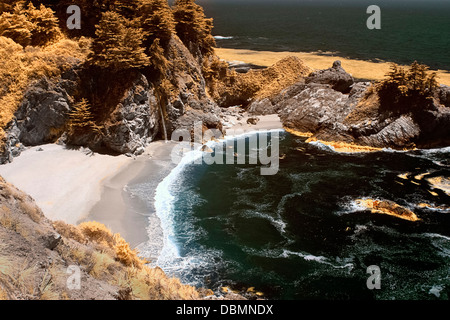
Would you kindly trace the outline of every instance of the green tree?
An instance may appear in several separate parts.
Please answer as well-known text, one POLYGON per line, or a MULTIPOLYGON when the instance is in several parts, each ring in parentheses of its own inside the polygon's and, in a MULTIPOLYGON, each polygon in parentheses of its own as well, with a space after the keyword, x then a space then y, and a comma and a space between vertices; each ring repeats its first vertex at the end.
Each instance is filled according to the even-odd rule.
POLYGON ((213 48, 215 45, 215 40, 211 33, 213 28, 213 20, 209 18, 206 18, 202 7, 196 4, 194 0, 176 0, 174 6, 174 16, 176 23, 176 31, 178 36, 194 55, 198 56, 199 52, 202 55, 209 55, 213 53, 213 48))
POLYGON ((102 68, 110 68, 117 71, 122 70, 143 67, 149 63, 149 58, 145 53, 145 49, 143 46, 143 42, 145 34, 141 28, 137 27, 135 21, 131 21, 125 18, 116 12, 109 11, 104 13, 100 22, 96 27, 96 37, 93 42, 92 47, 93 54, 88 58, 92 64, 102 68))

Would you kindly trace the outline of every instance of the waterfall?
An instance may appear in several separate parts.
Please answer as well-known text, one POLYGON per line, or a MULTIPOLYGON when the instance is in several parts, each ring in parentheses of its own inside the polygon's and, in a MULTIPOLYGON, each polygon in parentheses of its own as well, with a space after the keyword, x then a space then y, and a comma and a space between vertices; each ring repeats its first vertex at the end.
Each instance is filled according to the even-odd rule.
POLYGON ((164 115, 162 111, 161 104, 160 102, 159 104, 159 108, 161 116, 162 123, 164 135, 164 138, 166 142, 168 141, 167 132, 165 122, 164 115))

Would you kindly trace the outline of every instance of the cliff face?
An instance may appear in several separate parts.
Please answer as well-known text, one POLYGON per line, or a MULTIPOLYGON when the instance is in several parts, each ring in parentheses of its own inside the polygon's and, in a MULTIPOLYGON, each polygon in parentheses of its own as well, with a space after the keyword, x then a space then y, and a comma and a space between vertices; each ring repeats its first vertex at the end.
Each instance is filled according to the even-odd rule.
POLYGON ((57 79, 43 78, 28 87, 11 122, 6 129, 6 135, 3 152, 1 156, 1 163, 11 162, 25 147, 55 142, 78 146, 86 146, 92 149, 121 154, 141 154, 146 146, 157 138, 169 139, 174 130, 181 128, 190 130, 195 122, 202 121, 208 128, 221 128, 218 105, 206 94, 206 85, 199 59, 194 57, 177 36, 173 35, 167 45, 166 52, 167 58, 171 65, 164 80, 150 78, 139 71, 127 73, 125 82, 110 76, 100 81, 110 82, 113 89, 106 89, 105 100, 109 99, 108 90, 114 91, 115 98, 108 102, 107 108, 97 123, 101 129, 96 131, 86 131, 69 134, 68 123, 75 104, 74 97, 83 95, 83 91, 88 91, 88 95, 96 94, 90 83, 93 78, 86 73, 81 62, 57 79))

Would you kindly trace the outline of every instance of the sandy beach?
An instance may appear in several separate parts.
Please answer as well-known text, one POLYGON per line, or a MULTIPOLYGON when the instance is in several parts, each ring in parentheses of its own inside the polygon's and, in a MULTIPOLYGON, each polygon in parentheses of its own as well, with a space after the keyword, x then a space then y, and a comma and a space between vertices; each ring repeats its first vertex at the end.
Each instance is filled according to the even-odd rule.
MULTIPOLYGON (((318 53, 296 52, 282 52, 260 51, 241 49, 215 48, 215 52, 221 59, 235 63, 241 62, 261 66, 267 67, 288 56, 295 56, 301 59, 310 67, 317 70, 330 68, 335 60, 340 60, 344 69, 355 78, 359 79, 376 80, 380 80, 384 78, 386 74, 390 69, 390 62, 383 61, 375 62, 351 59, 340 57, 332 53, 318 53)), ((441 84, 450 85, 450 72, 445 70, 437 70, 438 80, 441 84)))
POLYGON ((124 155, 116 157, 92 153, 90 150, 82 148, 72 150, 56 144, 49 144, 36 147, 31 147, 26 150, 10 164, 0 166, 0 173, 6 180, 34 198, 37 204, 48 218, 52 220, 62 220, 71 224, 75 224, 88 215, 90 209, 100 198, 103 182, 112 175, 132 161, 124 155))
MULTIPOLYGON (((7 181, 33 197, 46 216, 53 221, 61 220, 71 224, 78 224, 84 221, 97 221, 103 223, 115 233, 120 233, 134 248, 144 243, 148 249, 154 241, 154 250, 142 253, 147 257, 154 257, 159 249, 162 232, 153 204, 156 187, 171 171, 176 166, 171 159, 171 153, 176 142, 155 141, 150 144, 142 155, 136 157, 114 156, 93 153, 87 149, 68 149, 63 146, 52 144, 28 148, 10 164, 0 166, 0 173, 7 181), (134 185, 142 184, 146 186, 148 202, 144 202, 133 196, 132 190, 134 185), (152 238, 147 234, 151 230, 152 238)), ((277 115, 262 116, 256 125, 247 124, 248 116, 244 115, 240 120, 232 116, 228 117, 225 127, 229 130, 236 129, 245 132, 260 130, 282 129, 281 122, 277 115)))

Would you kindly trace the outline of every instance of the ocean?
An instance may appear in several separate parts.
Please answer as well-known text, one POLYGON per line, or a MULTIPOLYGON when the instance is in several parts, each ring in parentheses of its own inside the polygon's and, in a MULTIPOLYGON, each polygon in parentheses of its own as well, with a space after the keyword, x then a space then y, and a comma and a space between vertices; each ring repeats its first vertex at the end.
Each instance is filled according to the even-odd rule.
MULTIPOLYGON (((260 175, 261 165, 250 165, 249 136, 229 138, 247 144, 246 164, 195 164, 191 158, 186 158, 158 185, 155 198, 148 198, 148 185, 141 183, 130 186, 126 189, 150 205, 154 204, 158 218, 149 224, 148 230, 152 245, 158 241, 161 246, 158 257, 152 262, 171 276, 177 276, 185 283, 221 292, 221 287, 228 287, 239 292, 254 291, 269 299, 296 300, 318 299, 341 300, 448 300, 450 296, 450 195, 433 186, 428 179, 450 176, 450 148, 399 152, 388 149, 372 153, 341 154, 320 143, 306 143, 304 139, 282 131, 280 135, 280 167, 276 175, 260 175), (421 220, 414 222, 372 212, 358 204, 357 199, 372 199, 392 201, 415 212, 421 220), (370 268, 378 267, 380 290, 369 286, 370 268), (163 234, 153 225, 157 219, 161 225, 163 234)), ((257 1, 209 0, 197 2, 204 6, 206 15, 214 18, 214 34, 220 47, 276 51, 332 52, 340 56, 374 61, 383 60, 408 64, 415 60, 435 68, 450 70, 450 1, 380 1, 382 30, 367 30, 366 25, 368 1, 257 1)), ((223 141, 210 145, 219 156, 224 149, 223 141)), ((154 252, 154 247, 140 247, 144 251, 154 252)), ((202 152, 196 151, 191 154, 199 158, 202 152)))
POLYGON ((450 70, 450 1, 440 1, 380 0, 376 1, 356 0, 337 1, 315 0, 279 0, 275 1, 241 0, 202 0, 196 1, 204 7, 206 15, 214 19, 213 33, 216 37, 217 47, 271 51, 314 52, 370 61, 388 61, 403 64, 410 64, 416 60, 434 69, 450 70), (369 30, 366 25, 367 19, 372 15, 366 13, 369 5, 379 5, 381 12, 381 30, 369 30))
MULTIPOLYGON (((184 283, 209 288, 219 294, 224 286, 240 292, 254 289, 269 299, 294 300, 316 299, 415 300, 450 299, 450 196, 442 190, 433 187, 428 180, 437 177, 450 177, 450 148, 402 152, 387 150, 371 153, 340 154, 320 143, 306 143, 304 139, 282 131, 279 135, 280 170, 274 175, 261 176, 261 165, 250 165, 250 159, 254 154, 249 146, 249 137, 258 133, 233 138, 236 148, 239 141, 246 143, 246 164, 195 164, 193 160, 203 155, 200 151, 193 151, 193 157, 186 157, 159 185, 154 199, 146 199, 148 203, 154 203, 164 231, 162 252, 154 263, 170 275, 179 277, 184 283), (358 204, 357 199, 390 200, 415 212, 421 221, 413 222, 386 215, 374 213, 358 204), (370 290, 367 285, 369 266, 377 266, 381 274, 381 289, 370 290)), ((224 155, 225 142, 209 144, 215 151, 214 155, 224 155)), ((137 194, 145 195, 145 184, 130 187, 137 194)), ((150 224, 149 237, 153 234, 150 224)))

